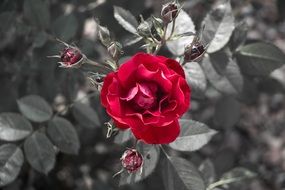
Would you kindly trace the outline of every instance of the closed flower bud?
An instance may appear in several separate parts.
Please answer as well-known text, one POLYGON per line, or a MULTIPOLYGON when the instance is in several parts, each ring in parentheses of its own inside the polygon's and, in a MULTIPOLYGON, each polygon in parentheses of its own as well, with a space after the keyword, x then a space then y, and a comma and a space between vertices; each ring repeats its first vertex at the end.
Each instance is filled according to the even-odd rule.
POLYGON ((114 60, 118 60, 119 57, 122 53, 122 45, 120 43, 116 42, 112 42, 108 47, 107 49, 109 54, 110 54, 110 55, 114 60))
POLYGON ((198 41, 197 41, 192 44, 186 47, 184 53, 184 60, 187 61, 194 61, 200 58, 205 53, 205 49, 203 45, 204 44, 202 44, 198 41))
POLYGON ((133 149, 129 149, 124 152, 121 158, 121 162, 124 169, 128 171, 130 173, 136 172, 139 168, 140 169, 143 163, 143 158, 142 156, 137 150, 133 149))
POLYGON ((142 21, 139 25, 137 29, 139 35, 145 37, 149 37, 151 34, 152 23, 146 21, 142 21))
POLYGON ((106 47, 110 45, 111 41, 110 33, 108 29, 105 27, 98 25, 98 35, 100 40, 102 44, 106 46, 106 47))
POLYGON ((174 2, 170 3, 169 3, 163 6, 161 13, 162 18, 165 23, 169 23, 171 22, 178 16, 179 8, 178 4, 174 2))
POLYGON ((74 47, 66 47, 60 55, 61 62, 60 62, 63 67, 73 67, 78 66, 82 63, 84 56, 79 49, 78 49, 74 47))

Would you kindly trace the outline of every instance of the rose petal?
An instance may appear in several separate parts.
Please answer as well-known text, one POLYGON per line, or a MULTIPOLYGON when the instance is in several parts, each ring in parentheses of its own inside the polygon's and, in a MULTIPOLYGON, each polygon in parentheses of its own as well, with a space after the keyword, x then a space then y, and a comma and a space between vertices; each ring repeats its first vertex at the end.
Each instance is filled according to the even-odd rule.
POLYGON ((180 131, 180 127, 177 119, 170 124, 166 126, 162 127, 148 126, 140 126, 132 127, 131 125, 131 129, 133 133, 136 137, 137 139, 141 139, 142 140, 146 143, 151 144, 167 144, 173 142, 179 135, 180 131), (144 128, 144 130, 141 130, 141 128, 144 128))
POLYGON ((122 100, 129 101, 133 99, 137 94, 139 89, 138 85, 136 85, 136 86, 130 89, 126 97, 121 97, 120 99, 122 100))
POLYGON ((167 66, 167 67, 171 69, 184 78, 185 78, 185 74, 183 69, 180 64, 176 61, 172 59, 167 59, 165 62, 165 63, 167 66))

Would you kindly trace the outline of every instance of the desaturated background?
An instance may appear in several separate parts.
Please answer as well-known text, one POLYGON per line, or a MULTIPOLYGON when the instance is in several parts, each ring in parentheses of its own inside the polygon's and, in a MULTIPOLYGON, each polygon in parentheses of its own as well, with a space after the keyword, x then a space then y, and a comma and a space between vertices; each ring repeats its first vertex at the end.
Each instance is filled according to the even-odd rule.
MULTIPOLYGON (((129 10, 138 18, 141 13, 146 18, 152 14, 159 16, 162 5, 168 1, 156 0, 53 0, 46 1, 50 7, 50 22, 42 23, 40 17, 45 17, 44 13, 36 15, 24 7, 24 0, 0 0, 0 112, 18 112, 16 100, 24 95, 37 94, 43 97, 56 109, 68 104, 93 90, 80 71, 59 69, 55 59, 48 59, 47 56, 57 54, 61 46, 52 39, 56 36, 67 42, 76 44, 88 57, 100 61, 104 60, 107 56, 104 48, 97 40, 97 32, 93 16, 100 20, 100 24, 109 28, 116 40, 123 41, 130 35, 117 22, 113 17, 113 6, 117 5, 129 10), (9 16, 3 13, 10 11, 15 13, 9 16), (72 14, 73 16, 62 16, 72 14)), ((285 189, 285 102, 284 94, 285 80, 285 67, 273 72, 270 78, 259 83, 257 90, 249 98, 246 104, 236 105, 226 98, 221 98, 214 94, 212 99, 192 101, 192 117, 199 121, 207 122, 210 127, 220 131, 210 143, 198 152, 183 155, 197 164, 207 157, 212 160, 219 175, 237 166, 243 166, 258 172, 258 178, 246 183, 242 183, 231 189, 252 190, 280 190, 285 189), (228 118, 225 125, 219 125, 219 118, 228 118), (218 106, 223 107, 224 112, 218 114, 214 111, 218 106)), ((75 123, 81 142, 81 149, 78 156, 58 154, 56 166, 48 176, 38 173, 25 164, 17 180, 3 189, 8 190, 70 190, 91 190, 132 189, 140 190, 147 189, 163 189, 161 180, 155 173, 143 182, 131 186, 117 187, 117 179, 112 179, 112 175, 119 170, 119 159, 125 147, 113 143, 111 139, 105 139, 106 130, 102 129, 104 121, 109 120, 100 106, 98 95, 89 99, 91 104, 100 115, 101 126, 95 129, 89 129, 75 123)), ((233 11, 238 20, 245 20, 249 26, 248 41, 264 40, 272 42, 285 52, 285 0, 232 0, 233 11)), ((203 18, 216 1, 212 0, 186 0, 183 7, 190 15, 198 29, 203 18)), ((124 49, 126 56, 130 56, 139 50, 141 43, 124 49)), ((171 55, 166 49, 162 49, 161 54, 171 55)), ((67 113, 66 117, 74 123, 74 118, 67 113)))

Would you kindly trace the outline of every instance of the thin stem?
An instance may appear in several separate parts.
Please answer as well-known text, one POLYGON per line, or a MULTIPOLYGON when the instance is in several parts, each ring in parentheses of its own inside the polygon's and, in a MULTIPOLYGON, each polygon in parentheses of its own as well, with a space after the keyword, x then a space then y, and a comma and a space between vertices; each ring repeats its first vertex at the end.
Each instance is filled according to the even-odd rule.
POLYGON ((172 27, 171 32, 168 38, 166 39, 169 40, 172 38, 172 37, 174 33, 176 21, 176 19, 174 19, 172 23, 172 27))
POLYGON ((96 67, 102 68, 103 69, 107 71, 112 71, 110 72, 114 71, 109 67, 107 67, 109 66, 105 64, 101 64, 99 63, 94 61, 87 58, 86 61, 87 64, 92 65, 96 67))
POLYGON ((164 44, 165 44, 166 40, 167 27, 168 25, 167 23, 164 27, 163 32, 164 32, 162 37, 161 40, 156 47, 156 49, 153 54, 156 55, 164 44))
POLYGON ((163 145, 159 145, 162 151, 166 156, 168 159, 170 157, 164 148, 163 145))
POLYGON ((138 139, 135 138, 133 146, 134 150, 135 149, 138 143, 138 139))

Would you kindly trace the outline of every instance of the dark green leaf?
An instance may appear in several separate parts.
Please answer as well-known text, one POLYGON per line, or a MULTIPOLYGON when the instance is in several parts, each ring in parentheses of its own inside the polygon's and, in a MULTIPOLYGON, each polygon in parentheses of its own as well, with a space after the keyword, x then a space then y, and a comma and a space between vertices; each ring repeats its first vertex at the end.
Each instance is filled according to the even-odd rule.
POLYGON ((204 72, 199 64, 195 62, 188 62, 184 67, 186 78, 188 84, 191 88, 191 96, 197 98, 205 97, 204 96, 204 94, 207 87, 207 81, 204 72))
POLYGON ((242 21, 244 22, 241 22, 236 25, 230 40, 229 45, 232 51, 234 51, 243 44, 244 44, 245 40, 246 40, 249 27, 248 26, 246 23, 247 22, 242 21))
POLYGON ((130 174, 125 171, 125 172, 121 174, 120 179, 120 185, 131 184, 138 182, 144 179, 150 175, 154 170, 158 162, 159 158, 160 150, 157 146, 153 145, 145 144, 142 142, 140 142, 137 147, 138 152, 140 152, 141 153, 143 157, 143 161, 142 172, 138 171, 130 174))
POLYGON ((132 131, 131 133, 130 129, 125 129, 127 130, 120 130, 116 136, 115 135, 114 142, 117 144, 122 144, 130 140, 133 136, 132 131))
POLYGON ((235 98, 231 97, 223 97, 217 102, 215 110, 214 121, 216 125, 225 128, 233 127, 238 121, 240 117, 240 104, 235 98))
POLYGON ((206 125, 202 123, 193 120, 181 119, 179 121, 181 129, 181 131, 179 137, 173 142, 169 144, 170 147, 176 150, 183 151, 195 151, 201 148, 209 142, 213 136, 217 133, 215 130, 211 129, 206 125))
POLYGON ((35 25, 40 28, 43 29, 48 29, 50 25, 50 15, 48 1, 38 0, 25 0, 24 5, 24 13, 25 17, 29 20, 31 24, 35 25))
POLYGON ((18 175, 20 171, 24 161, 24 156, 21 149, 15 145, 11 144, 5 144, 1 146, 0 147, 0 185, 1 187, 6 185, 14 181, 18 175))
POLYGON ((249 44, 241 47, 240 47, 236 53, 236 56, 237 60, 242 72, 248 75, 257 76, 264 76, 269 74, 276 69, 284 65, 285 61, 285 56, 283 52, 278 48, 272 44, 260 42, 256 43, 249 44))
POLYGON ((24 149, 26 157, 31 166, 38 171, 45 174, 48 174, 55 164, 55 155, 56 157, 55 151, 52 144, 45 134, 42 133, 38 131, 36 131, 28 138, 26 140, 24 144, 24 149))
POLYGON ((244 80, 239 68, 236 62, 230 58, 227 54, 222 51, 209 55, 205 55, 202 64, 203 69, 210 83, 219 91, 225 94, 232 95, 236 95, 240 93, 242 91, 244 83, 244 80))
POLYGON ((23 97, 17 101, 18 105, 19 108, 22 114, 32 121, 37 122, 43 122, 49 120, 53 114, 52 109, 48 103, 41 97, 37 95, 29 95, 24 97, 23 97))
POLYGON ((137 32, 138 23, 136 19, 129 11, 122 8, 123 7, 114 6, 114 15, 115 19, 119 22, 119 24, 123 26, 125 29, 126 30, 134 34, 138 33, 137 32))
POLYGON ((69 154, 78 154, 79 148, 80 148, 80 144, 78 136, 76 131, 73 126, 69 121, 65 119, 60 117, 56 117, 50 121, 48 125, 47 132, 52 142, 63 152, 69 154))
MULTIPOLYGON (((194 24, 192 20, 188 14, 185 11, 181 10, 180 10, 179 14, 176 19, 174 31, 174 36, 177 36, 182 35, 186 33, 196 33, 194 24)), ((194 36, 185 36, 181 37, 172 41, 168 41, 166 44, 171 53, 175 55, 182 55, 186 46, 192 43, 193 37, 194 36)), ((172 24, 169 24, 167 28, 167 36, 170 36, 171 31, 172 27, 172 24)))
POLYGON ((15 113, 1 113, 0 116, 0 138, 1 140, 10 141, 15 141, 23 139, 32 133, 33 128, 32 127, 31 123, 25 118, 19 114, 15 113))
POLYGON ((203 180, 200 174, 193 164, 190 162, 182 158, 176 157, 166 157, 164 159, 162 171, 162 175, 165 189, 168 190, 205 190, 206 188, 203 180))
POLYGON ((216 175, 215 168, 213 162, 209 159, 205 159, 207 160, 203 161, 199 167, 199 170, 201 173, 206 185, 207 186, 214 182, 216 179, 216 175))
POLYGON ((88 128, 92 128, 99 127, 100 125, 100 121, 98 115, 93 108, 92 108, 88 105, 78 102, 74 104, 72 111, 73 115, 79 124, 83 126, 88 128))
POLYGON ((70 14, 68 15, 64 15, 57 18, 52 25, 52 30, 57 38, 58 38, 64 41, 68 41, 72 39, 75 35, 78 29, 78 21, 74 14, 70 14))
POLYGON ((235 27, 234 18, 232 10, 230 3, 230 1, 226 1, 225 3, 221 4, 220 4, 211 11, 206 17, 203 22, 204 32, 203 30, 202 36, 202 40, 203 40, 205 44, 209 44, 207 51, 208 53, 212 53, 217 51, 223 48, 228 42, 235 27))

